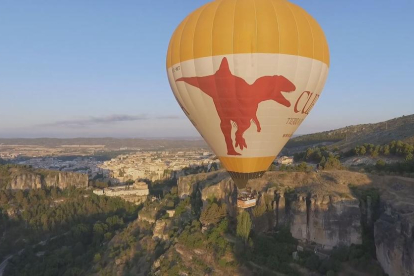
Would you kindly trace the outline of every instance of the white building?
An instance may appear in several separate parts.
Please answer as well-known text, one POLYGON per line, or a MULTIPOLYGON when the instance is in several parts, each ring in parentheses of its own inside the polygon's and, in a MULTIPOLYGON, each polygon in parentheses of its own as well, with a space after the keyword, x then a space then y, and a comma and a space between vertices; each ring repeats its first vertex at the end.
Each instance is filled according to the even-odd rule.
POLYGON ((281 156, 276 159, 276 163, 282 165, 282 164, 287 165, 289 165, 293 163, 294 161, 293 156, 281 156))

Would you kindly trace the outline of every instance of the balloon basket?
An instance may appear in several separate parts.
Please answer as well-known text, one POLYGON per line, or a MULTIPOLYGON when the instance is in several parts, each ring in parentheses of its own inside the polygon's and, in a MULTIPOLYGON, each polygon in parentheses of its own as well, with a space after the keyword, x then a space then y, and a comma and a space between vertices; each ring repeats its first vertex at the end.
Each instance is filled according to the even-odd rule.
POLYGON ((243 209, 251 208, 252 207, 256 206, 257 199, 257 195, 255 191, 253 193, 250 188, 246 188, 248 189, 245 189, 238 191, 237 200, 237 207, 243 209))

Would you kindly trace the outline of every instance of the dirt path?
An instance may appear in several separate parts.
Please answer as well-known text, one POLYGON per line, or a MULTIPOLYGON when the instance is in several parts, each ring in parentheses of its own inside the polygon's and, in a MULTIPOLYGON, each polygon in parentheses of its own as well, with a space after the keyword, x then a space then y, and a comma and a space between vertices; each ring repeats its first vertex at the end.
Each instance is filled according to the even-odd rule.
POLYGON ((14 255, 9 255, 9 257, 8 255, 0 265, 0 276, 3 276, 4 271, 9 261, 13 256, 14 255))
MULTIPOLYGON (((68 235, 71 232, 69 231, 65 233, 60 235, 54 236, 48 239, 40 241, 40 242, 32 246, 34 248, 39 245, 43 245, 41 246, 48 244, 46 243, 62 236, 68 235)), ((7 266, 10 259, 14 257, 14 255, 8 255, 0 265, 0 276, 3 276, 4 271, 7 266)), ((21 249, 18 253, 14 254, 20 255, 24 250, 25 249, 21 249)))
POLYGON ((392 195, 397 199, 399 204, 403 203, 409 205, 414 206, 414 200, 410 201, 401 200, 401 196, 399 195, 395 192, 390 190, 386 190, 386 192, 392 195))
POLYGON ((251 261, 249 261, 249 264, 252 265, 252 266, 267 272, 273 274, 273 275, 282 276, 286 276, 286 274, 279 273, 271 270, 265 267, 263 267, 251 261))

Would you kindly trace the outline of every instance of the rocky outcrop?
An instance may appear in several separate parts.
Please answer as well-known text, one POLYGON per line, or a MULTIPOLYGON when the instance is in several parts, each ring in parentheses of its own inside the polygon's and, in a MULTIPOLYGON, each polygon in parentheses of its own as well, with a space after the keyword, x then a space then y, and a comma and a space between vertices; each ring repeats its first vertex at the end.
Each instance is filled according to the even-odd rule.
POLYGON ((56 174, 52 173, 45 176, 44 182, 46 187, 57 187, 63 189, 71 187, 82 188, 88 187, 88 176, 85 174, 76 173, 68 172, 60 172, 56 174))
MULTIPOLYGON (((326 178, 328 182, 335 182, 329 188, 321 187, 320 175, 291 173, 287 179, 285 174, 274 172, 268 172, 262 179, 250 180, 249 185, 261 194, 257 205, 264 205, 268 200, 274 214, 269 218, 268 214, 263 218, 254 218, 256 230, 267 231, 276 226, 286 225, 290 227, 293 237, 304 241, 315 242, 328 250, 340 244, 346 245, 362 243, 361 232, 361 213, 359 207, 359 200, 353 197, 348 187, 348 183, 339 181, 328 174, 322 176, 326 178)), ((179 195, 184 198, 199 189, 201 194, 201 198, 205 204, 209 198, 214 198, 227 205, 229 215, 234 216, 238 214, 235 206, 236 190, 233 182, 226 172, 212 172, 214 173, 194 175, 180 178, 178 184, 179 195)))
MULTIPOLYGON (((340 244, 348 245, 362 243, 362 228, 373 229, 374 233, 377 258, 385 272, 391 276, 414 276, 414 179, 400 177, 371 175, 346 171, 331 171, 333 172, 305 173, 266 172, 263 178, 249 181, 249 186, 259 192, 260 196, 257 205, 261 207, 271 205, 271 217, 253 218, 255 231, 267 231, 271 228, 285 225, 290 227, 293 237, 304 241, 316 243, 324 248, 329 249, 340 244), (374 199, 369 195, 355 197, 350 189, 350 184, 361 190, 373 190, 378 191, 379 198, 374 199)), ((190 195, 198 189, 204 202, 209 198, 213 197, 229 205, 233 203, 232 198, 236 192, 233 182, 225 172, 211 172, 213 173, 194 175, 180 178, 178 184, 179 195, 183 197, 190 195)), ((228 213, 233 216, 237 210, 228 213)))
POLYGON ((220 171, 222 172, 205 173, 194 175, 187 176, 179 178, 178 183, 178 193, 180 198, 184 198, 188 196, 193 195, 197 196, 202 199, 204 206, 208 199, 215 199, 226 204, 228 213, 231 215, 236 215, 236 209, 234 206, 237 200, 237 195, 234 183, 226 172, 220 171))
POLYGON ((361 215, 359 207, 359 200, 352 198, 341 198, 337 196, 321 195, 316 194, 312 195, 299 195, 290 207, 292 217, 290 225, 292 236, 298 239, 315 243, 320 245, 327 249, 331 249, 335 246, 342 244, 344 245, 361 244, 362 240, 361 234, 362 230, 361 225, 361 215))
POLYGON ((61 189, 65 189, 69 187, 85 188, 88 187, 88 177, 86 174, 82 174, 70 172, 65 172, 43 171, 39 172, 35 171, 33 172, 26 172, 21 174, 17 174, 13 175, 10 181, 6 187, 8 189, 16 190, 20 190, 37 189, 47 187, 56 187, 61 189))
POLYGON ((198 189, 202 190, 207 187, 213 186, 219 182, 224 179, 229 178, 229 176, 226 172, 220 171, 221 172, 208 173, 204 173, 192 175, 181 177, 178 180, 178 193, 181 198, 184 198, 193 194, 198 189))
POLYGON ((18 190, 39 189, 43 187, 43 185, 42 176, 37 174, 31 173, 24 173, 26 174, 22 174, 18 175, 11 179, 10 183, 7 187, 8 189, 17 190, 18 190))
POLYGON ((169 234, 168 232, 171 226, 171 220, 167 219, 162 219, 156 221, 153 232, 153 236, 152 239, 157 240, 168 240, 169 238, 169 234))
POLYGON ((388 209, 386 213, 382 214, 379 220, 375 224, 374 228, 376 249, 377 258, 386 273, 391 276, 410 276, 414 275, 414 241, 413 237, 414 233, 414 226, 413 222, 406 219, 403 214, 398 213, 391 209, 388 209))
POLYGON ((383 190, 381 197, 381 213, 378 220, 374 223, 374 233, 377 258, 385 272, 390 276, 414 276, 414 180, 404 179, 395 177, 387 187, 389 189, 383 190))

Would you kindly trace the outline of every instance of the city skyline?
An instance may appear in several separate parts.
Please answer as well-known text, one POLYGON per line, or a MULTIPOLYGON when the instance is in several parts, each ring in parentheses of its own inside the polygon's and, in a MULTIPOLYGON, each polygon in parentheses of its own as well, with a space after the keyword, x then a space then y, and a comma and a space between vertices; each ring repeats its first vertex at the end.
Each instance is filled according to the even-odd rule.
MULTIPOLYGON (((187 1, 139 3, 135 1, 124 1, 122 5, 109 1, 91 2, 73 1, 65 3, 50 2, 38 3, 1 2, 0 7, 0 31, 2 33, 0 59, 0 138, 70 137, 201 137, 184 115, 170 90, 165 67, 165 56, 170 38, 176 26, 192 11, 208 1, 187 1)), ((319 101, 295 135, 304 134, 333 129, 355 124, 378 122, 413 113, 414 94, 409 92, 414 56, 411 50, 414 46, 414 40, 410 35, 414 20, 410 13, 414 7, 413 1, 403 0, 397 5, 388 1, 365 1, 357 5, 351 1, 337 2, 296 0, 292 2, 303 7, 322 25, 329 43, 331 55, 331 67, 326 86, 319 101)))

